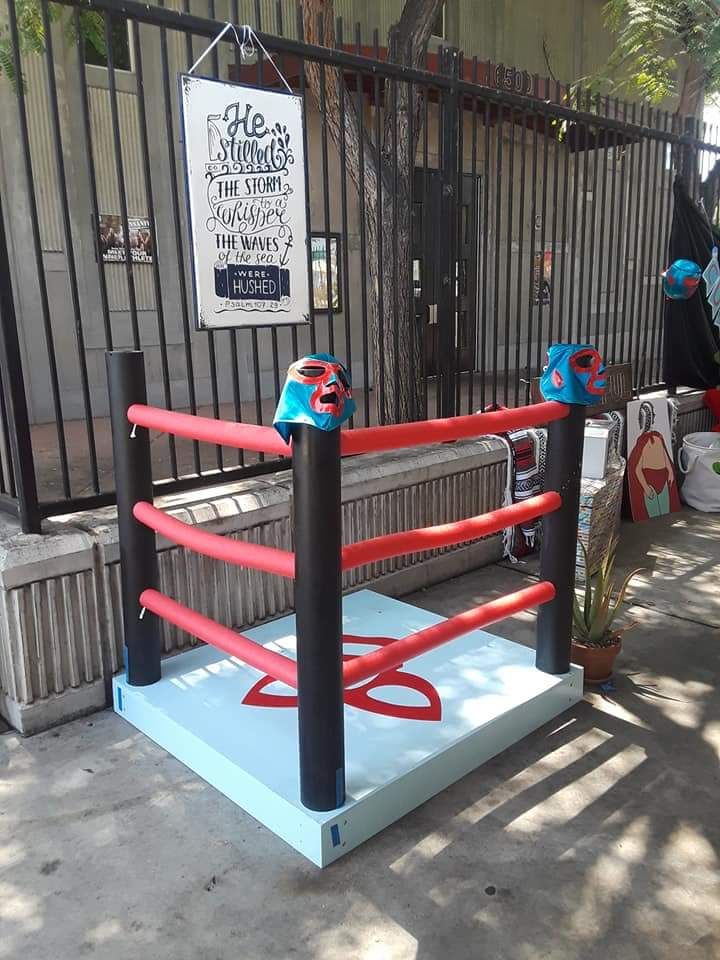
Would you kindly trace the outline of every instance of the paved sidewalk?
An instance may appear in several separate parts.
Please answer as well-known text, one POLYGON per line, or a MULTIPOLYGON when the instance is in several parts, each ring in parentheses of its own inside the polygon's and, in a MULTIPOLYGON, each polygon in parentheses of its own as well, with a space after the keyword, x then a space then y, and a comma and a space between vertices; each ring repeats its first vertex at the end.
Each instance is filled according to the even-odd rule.
MULTIPOLYGON (((623 564, 639 557, 648 568, 625 613, 639 624, 626 640, 614 694, 588 693, 582 703, 322 872, 108 711, 25 741, 10 733, 0 737, 0 958, 150 960, 572 960, 714 960, 720 957, 719 793, 720 789, 720 518, 685 512, 671 519, 624 529, 623 564)), ((417 604, 448 615, 528 581, 529 566, 487 568, 409 598, 417 604)), ((499 634, 530 642, 534 618, 525 614, 495 628, 499 634)))

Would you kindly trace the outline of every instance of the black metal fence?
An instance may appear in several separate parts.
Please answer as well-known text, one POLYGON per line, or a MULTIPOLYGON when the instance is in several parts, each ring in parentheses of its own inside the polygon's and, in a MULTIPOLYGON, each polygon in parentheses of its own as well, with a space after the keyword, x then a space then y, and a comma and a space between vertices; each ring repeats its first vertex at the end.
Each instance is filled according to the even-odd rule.
MULTIPOLYGON (((392 419, 470 412, 492 403, 523 404, 551 341, 593 341, 609 362, 631 362, 637 392, 661 381, 662 303, 659 274, 665 268, 672 209, 672 180, 680 170, 715 220, 720 200, 720 142, 716 131, 652 107, 602 97, 448 50, 429 53, 424 70, 409 70, 390 62, 377 31, 368 39, 356 24, 349 43, 338 20, 333 49, 304 42, 301 15, 287 2, 207 0, 207 17, 167 8, 117 0, 61 0, 69 31, 42 4, 46 37, 44 53, 22 56, 15 0, 5 1, 18 84, 0 77, 0 378, 0 507, 20 515, 25 530, 39 530, 41 518, 114 502, 104 350, 133 346, 147 353, 150 403, 246 421, 269 422, 288 361, 315 349, 336 352, 351 368, 359 408, 351 426, 392 419), (252 23, 280 70, 306 101, 306 155, 312 235, 307 261, 315 297, 309 326, 195 332, 175 78, 195 61, 226 20, 252 23), (80 18, 89 12, 99 16, 108 43, 104 60, 88 48, 80 18), (137 259, 131 248, 131 228, 144 231, 150 255, 137 259), (367 146, 356 151, 352 117, 361 119, 367 146), (404 101, 413 106, 404 125, 387 117, 404 101), (108 255, 108 229, 120 239, 108 255)), ((157 493, 252 476, 279 464, 169 438, 152 444, 157 493)), ((270 87, 279 80, 262 56, 245 62, 234 40, 222 40, 203 64, 202 74, 270 87)))

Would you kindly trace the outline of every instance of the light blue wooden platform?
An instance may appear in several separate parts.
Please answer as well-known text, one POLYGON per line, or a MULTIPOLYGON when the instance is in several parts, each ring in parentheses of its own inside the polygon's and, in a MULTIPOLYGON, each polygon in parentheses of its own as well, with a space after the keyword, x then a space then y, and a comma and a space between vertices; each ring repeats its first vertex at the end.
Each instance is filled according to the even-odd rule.
MULTIPOLYGON (((114 710, 318 866, 332 862, 582 698, 582 670, 574 665, 569 674, 556 678, 535 670, 533 650, 482 631, 475 631, 407 663, 401 671, 423 677, 435 686, 442 705, 442 720, 401 719, 345 706, 347 803, 343 808, 326 814, 305 810, 299 799, 296 707, 243 706, 243 699, 262 674, 209 646, 200 646, 163 662, 163 680, 149 687, 129 687, 122 676, 114 679, 114 710)), ((344 598, 344 633, 363 636, 402 637, 444 618, 365 589, 344 598)), ((294 656, 294 616, 289 616, 246 632, 248 636, 269 647, 294 656)), ((427 704, 427 699, 416 690, 395 686, 372 690, 372 696, 399 704, 427 704)), ((291 689, 275 681, 263 692, 292 695, 291 689)), ((346 647, 346 653, 364 653, 373 647, 346 647)))

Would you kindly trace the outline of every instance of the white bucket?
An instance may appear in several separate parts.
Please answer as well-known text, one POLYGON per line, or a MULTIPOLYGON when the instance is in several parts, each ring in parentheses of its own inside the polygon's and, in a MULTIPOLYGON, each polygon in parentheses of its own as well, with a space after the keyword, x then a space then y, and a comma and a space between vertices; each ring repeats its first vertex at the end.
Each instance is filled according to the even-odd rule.
POLYGON ((680 494, 683 501, 691 507, 704 512, 720 512, 720 432, 696 432, 685 436, 679 455, 679 467, 685 478, 680 494))

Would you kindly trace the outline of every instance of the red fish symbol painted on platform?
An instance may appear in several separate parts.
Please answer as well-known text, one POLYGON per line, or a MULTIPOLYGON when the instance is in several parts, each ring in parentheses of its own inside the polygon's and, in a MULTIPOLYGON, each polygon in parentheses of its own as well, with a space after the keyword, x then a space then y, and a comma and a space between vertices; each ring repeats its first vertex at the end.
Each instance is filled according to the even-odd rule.
MULTIPOLYGON (((398 667, 383 671, 362 684, 344 690, 344 700, 347 705, 381 715, 398 718, 428 721, 440 721, 442 716, 441 700, 435 687, 427 680, 415 674, 404 672, 398 667), (398 704, 372 696, 370 692, 377 692, 384 687, 403 687, 417 692, 425 698, 426 704, 398 704)), ((297 698, 295 694, 266 693, 264 689, 277 681, 267 674, 254 684, 241 702, 245 705, 263 707, 297 707, 297 698)), ((363 644, 375 646, 385 646, 394 642, 393 638, 343 635, 343 644, 363 644)), ((343 661, 354 659, 357 655, 344 653, 343 661)))

